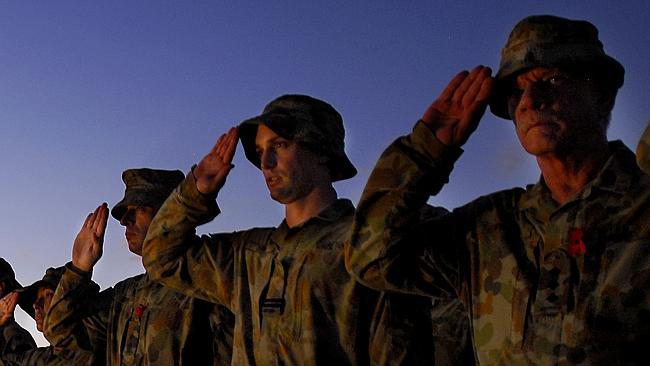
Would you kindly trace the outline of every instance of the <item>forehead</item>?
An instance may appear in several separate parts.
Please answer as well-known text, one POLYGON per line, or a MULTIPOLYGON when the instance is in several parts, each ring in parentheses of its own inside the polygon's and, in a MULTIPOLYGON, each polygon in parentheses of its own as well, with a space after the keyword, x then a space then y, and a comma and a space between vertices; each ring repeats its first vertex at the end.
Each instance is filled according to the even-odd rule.
POLYGON ((268 142, 273 141, 277 139, 285 139, 276 133, 271 129, 264 124, 260 124, 257 129, 255 140, 255 146, 265 146, 268 142))
POLYGON ((43 286, 39 287, 36 295, 37 297, 46 296, 54 292, 54 289, 49 286, 43 286))
POLYGON ((145 212, 149 211, 155 211, 155 209, 153 207, 140 205, 127 205, 126 207, 125 214, 127 210, 128 211, 145 212))
POLYGON ((530 81, 534 81, 542 79, 551 75, 553 75, 564 72, 561 69, 556 67, 535 67, 525 71, 521 73, 516 76, 515 81, 517 84, 524 83, 530 81))

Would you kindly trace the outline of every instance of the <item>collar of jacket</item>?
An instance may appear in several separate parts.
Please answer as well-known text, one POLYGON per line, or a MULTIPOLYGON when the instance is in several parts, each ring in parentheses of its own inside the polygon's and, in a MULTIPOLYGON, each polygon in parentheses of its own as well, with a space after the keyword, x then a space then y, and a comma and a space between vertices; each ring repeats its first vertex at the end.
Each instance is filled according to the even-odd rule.
MULTIPOLYGON (((638 179, 640 171, 636 164, 635 155, 619 140, 609 142, 609 146, 611 153, 610 157, 596 177, 590 182, 577 194, 570 200, 561 206, 554 205, 556 210, 574 201, 582 199, 586 199, 595 191, 603 191, 621 195, 625 194, 631 187, 634 181, 638 179)), ((554 203, 551 198, 551 194, 541 176, 537 184, 527 186, 527 191, 521 198, 518 206, 521 211, 549 206, 549 201, 554 203)))

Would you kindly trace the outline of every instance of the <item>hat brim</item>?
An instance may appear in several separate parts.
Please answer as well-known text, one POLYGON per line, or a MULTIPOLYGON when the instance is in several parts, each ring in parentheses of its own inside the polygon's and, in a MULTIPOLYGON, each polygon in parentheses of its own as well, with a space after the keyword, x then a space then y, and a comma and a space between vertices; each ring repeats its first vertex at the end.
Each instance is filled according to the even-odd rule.
POLYGON ((16 290, 19 295, 18 305, 31 317, 34 318, 35 316, 33 305, 36 299, 37 294, 40 287, 51 286, 44 281, 40 280, 26 287, 22 287, 16 290))
POLYGON ((129 190, 123 199, 113 206, 111 210, 111 216, 117 220, 120 221, 126 212, 128 206, 142 206, 151 207, 158 210, 167 197, 167 195, 157 194, 155 192, 147 191, 129 190))

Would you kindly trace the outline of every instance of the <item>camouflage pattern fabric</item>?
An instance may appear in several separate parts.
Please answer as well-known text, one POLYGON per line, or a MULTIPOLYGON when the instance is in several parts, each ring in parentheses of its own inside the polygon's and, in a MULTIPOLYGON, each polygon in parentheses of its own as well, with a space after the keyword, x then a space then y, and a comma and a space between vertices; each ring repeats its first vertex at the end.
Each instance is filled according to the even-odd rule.
POLYGON ((648 125, 644 131, 639 142, 637 146, 636 152, 637 162, 642 171, 643 171, 647 174, 650 174, 650 125, 648 125))
POLYGON ((55 354, 53 346, 43 347, 35 348, 22 352, 3 355, 0 361, 0 365, 9 366, 67 366, 72 365, 76 366, 91 365, 93 364, 93 355, 92 351, 88 351, 76 352, 74 359, 67 359, 56 354, 55 354))
POLYGON ((113 288, 98 292, 98 287, 91 282, 89 274, 83 274, 68 264, 54 296, 44 327, 47 338, 58 349, 74 353, 77 349, 68 347, 70 338, 76 336, 73 326, 77 324, 79 317, 86 316, 86 326, 87 336, 100 354, 106 353, 105 359, 108 365, 228 365, 232 340, 228 337, 234 320, 229 312, 224 308, 177 293, 151 281, 146 273, 120 282, 113 288), (217 335, 224 338, 215 339, 217 335))
POLYGON ((219 212, 215 199, 198 193, 192 173, 170 196, 151 223, 143 251, 143 261, 150 275, 171 288, 208 301, 223 304, 236 314, 234 336, 233 365, 382 365, 387 364, 430 365, 434 362, 431 336, 430 303, 428 299, 402 295, 387 299, 383 294, 360 285, 345 270, 343 256, 344 242, 348 237, 354 210, 350 200, 340 200, 298 227, 289 228, 284 221, 278 228, 259 228, 238 232, 196 236, 194 228, 213 219, 219 212))
POLYGON ((4 357, 10 354, 22 353, 30 350, 36 348, 36 343, 28 331, 23 328, 11 318, 5 325, 0 327, 0 365, 4 365, 3 361, 4 357))
POLYGON ((409 136, 398 139, 381 156, 368 182, 357 210, 350 245, 346 250, 346 260, 350 269, 365 283, 372 287, 430 296, 455 292, 470 311, 473 342, 480 365, 617 365, 648 364, 650 335, 650 178, 640 172, 630 151, 620 142, 609 143, 612 155, 597 177, 570 201, 558 207, 542 181, 535 185, 495 193, 478 199, 442 217, 421 221, 417 213, 430 197, 442 188, 461 150, 444 146, 421 121, 409 136))

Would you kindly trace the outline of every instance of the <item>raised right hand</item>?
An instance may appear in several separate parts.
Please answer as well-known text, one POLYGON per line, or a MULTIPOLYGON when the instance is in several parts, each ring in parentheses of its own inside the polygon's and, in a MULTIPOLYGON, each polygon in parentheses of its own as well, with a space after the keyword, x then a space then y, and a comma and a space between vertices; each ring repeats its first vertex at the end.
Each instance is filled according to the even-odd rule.
POLYGON ((85 220, 83 225, 74 242, 72 254, 72 262, 74 266, 84 271, 91 271, 94 266, 101 257, 103 252, 103 247, 104 237, 108 216, 108 208, 106 203, 102 203, 93 213, 89 214, 85 220))
POLYGON ((494 80, 491 76, 491 68, 483 66, 478 66, 470 72, 463 71, 455 76, 450 82, 439 97, 435 100, 423 115, 422 120, 432 129, 439 140, 446 145, 459 147, 463 145, 477 126, 485 110, 493 89, 494 80))
POLYGON ((218 192, 225 183, 228 174, 233 167, 232 163, 238 140, 238 131, 234 126, 225 134, 221 135, 212 149, 198 164, 193 172, 195 179, 197 188, 201 193, 210 195, 218 192))
POLYGON ((13 318, 14 314, 14 311, 18 301, 19 294, 15 292, 12 292, 0 299, 0 326, 6 325, 9 320, 13 318))

